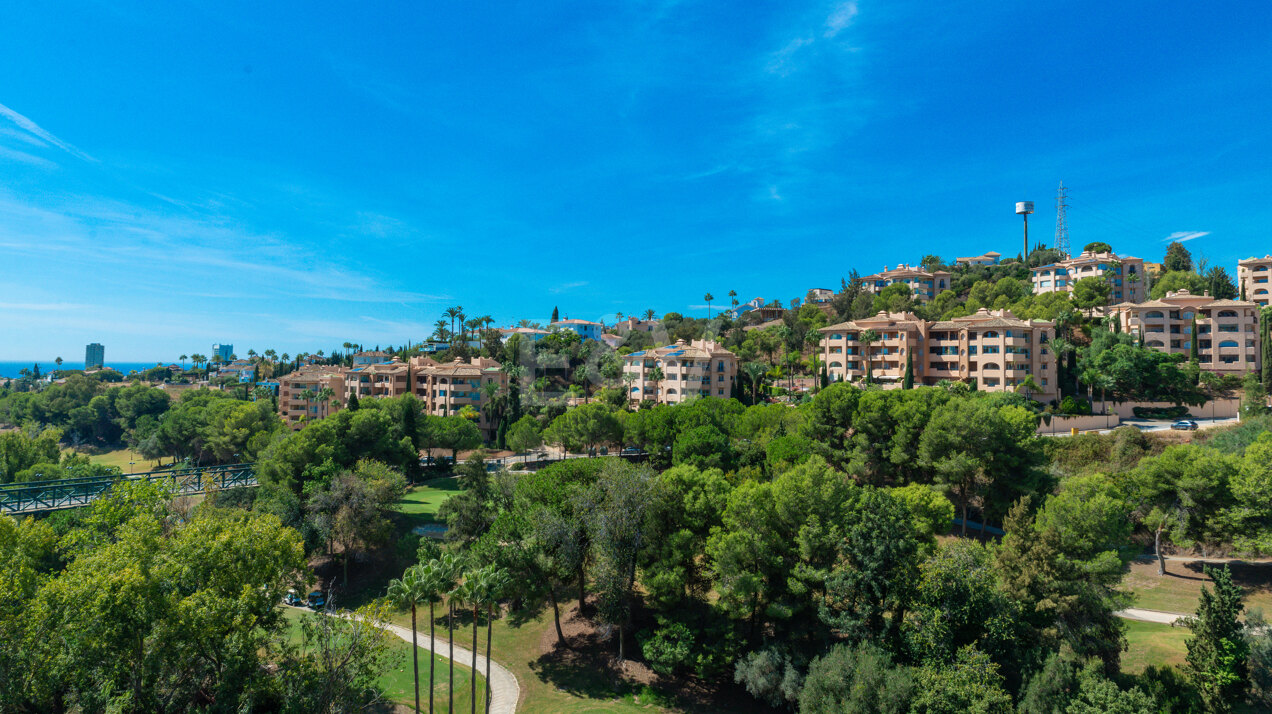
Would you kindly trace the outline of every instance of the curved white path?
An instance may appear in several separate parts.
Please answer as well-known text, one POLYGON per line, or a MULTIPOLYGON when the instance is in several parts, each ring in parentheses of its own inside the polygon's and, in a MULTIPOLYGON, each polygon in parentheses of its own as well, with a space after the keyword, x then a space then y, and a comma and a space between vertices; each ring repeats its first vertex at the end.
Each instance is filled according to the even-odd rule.
MULTIPOLYGON (((513 673, 495 661, 491 660, 489 685, 491 690, 491 701, 489 711, 493 714, 515 714, 517 704, 520 694, 519 684, 513 673)), ((408 643, 412 643, 412 633, 410 629, 389 623, 377 623, 380 627, 408 643)), ((464 667, 470 667, 473 661, 472 649, 462 647, 457 642, 454 648, 455 663, 464 667)), ((442 638, 437 638, 435 652, 443 658, 450 658, 450 642, 442 638)), ((427 633, 417 634, 416 643, 419 649, 430 650, 430 641, 427 633)), ((487 666, 486 657, 478 653, 476 659, 478 672, 484 677, 487 666)), ((337 617, 357 617, 346 613, 326 613, 337 617)), ((294 608, 302 610, 311 611, 306 608, 294 608)))
POLYGON ((1129 608, 1113 613, 1119 617, 1125 619, 1148 622, 1173 625, 1179 620, 1189 616, 1185 614, 1137 608, 1129 608))

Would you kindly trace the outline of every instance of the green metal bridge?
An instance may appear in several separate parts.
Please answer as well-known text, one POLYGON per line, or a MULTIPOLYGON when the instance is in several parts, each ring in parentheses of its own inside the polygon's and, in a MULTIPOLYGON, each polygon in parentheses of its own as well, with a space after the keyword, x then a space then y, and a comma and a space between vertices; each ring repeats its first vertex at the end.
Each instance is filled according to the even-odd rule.
POLYGON ((88 505, 104 495, 117 483, 128 481, 156 482, 166 486, 173 495, 190 495, 225 489, 257 486, 258 482, 251 463, 203 467, 182 467, 138 474, 87 478, 20 482, 0 485, 0 513, 16 516, 40 513, 88 505))

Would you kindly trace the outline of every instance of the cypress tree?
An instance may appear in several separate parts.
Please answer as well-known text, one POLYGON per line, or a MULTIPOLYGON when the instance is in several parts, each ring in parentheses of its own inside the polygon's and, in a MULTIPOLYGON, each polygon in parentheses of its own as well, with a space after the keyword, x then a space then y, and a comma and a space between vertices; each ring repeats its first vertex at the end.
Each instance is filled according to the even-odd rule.
POLYGON ((351 392, 348 399, 346 408, 350 411, 355 411, 359 408, 359 404, 358 399, 356 393, 351 392))
POLYGON ((1272 308, 1264 308, 1261 312, 1261 327, 1262 377, 1265 388, 1272 389, 1272 308))
POLYGON ((913 376, 912 353, 907 351, 907 357, 905 370, 902 385, 902 389, 909 390, 913 388, 913 376))
POLYGON ((555 323, 559 321, 559 312, 558 307, 554 306, 551 317, 551 322, 555 323))
POLYGON ((1197 321, 1194 313, 1191 322, 1190 345, 1190 360, 1195 363, 1199 363, 1199 342, 1197 332, 1197 321))
POLYGON ((496 432, 496 448, 502 450, 506 448, 507 419, 501 419, 496 432))

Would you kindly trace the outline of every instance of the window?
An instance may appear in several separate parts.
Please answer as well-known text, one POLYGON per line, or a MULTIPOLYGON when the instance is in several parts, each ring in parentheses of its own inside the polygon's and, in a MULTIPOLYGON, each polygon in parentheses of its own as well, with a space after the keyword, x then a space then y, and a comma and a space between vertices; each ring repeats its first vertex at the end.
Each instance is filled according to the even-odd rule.
POLYGON ((986 339, 997 338, 999 337, 999 333, 991 330, 986 332, 981 335, 982 339, 986 339))
POLYGON ((1237 312, 1232 310, 1223 310, 1218 313, 1218 317, 1223 318, 1233 318, 1238 317, 1237 312))
POLYGON ((1235 348, 1239 346, 1237 342, 1232 340, 1220 341, 1219 346, 1221 348, 1235 348))
POLYGON ((1239 326, 1234 324, 1221 324, 1217 327, 1219 332, 1225 332, 1234 333, 1239 331, 1239 326))

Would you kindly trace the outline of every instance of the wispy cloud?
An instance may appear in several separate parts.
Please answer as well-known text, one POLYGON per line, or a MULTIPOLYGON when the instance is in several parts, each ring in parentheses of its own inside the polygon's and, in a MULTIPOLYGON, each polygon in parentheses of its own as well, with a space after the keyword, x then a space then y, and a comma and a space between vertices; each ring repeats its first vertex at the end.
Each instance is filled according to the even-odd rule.
POLYGON ((577 281, 575 282, 570 282, 551 287, 549 288, 549 292, 556 294, 562 293, 574 289, 584 287, 588 285, 588 281, 577 281))
POLYGON ((783 197, 779 192, 777 185, 770 185, 768 188, 768 195, 771 200, 782 201, 785 199, 783 197))
POLYGON ((48 169, 57 168, 58 164, 50 160, 40 157, 18 150, 0 146, 0 158, 40 167, 48 169))
POLYGON ((832 38, 851 25, 858 13, 857 0, 849 0, 836 6, 827 19, 825 25, 824 37, 832 38))
POLYGON ((21 129, 38 138, 61 149, 66 152, 83 160, 95 162, 94 158, 42 128, 32 120, 0 103, 0 115, 8 119, 21 129))
POLYGON ((1162 240, 1162 242, 1185 242, 1209 235, 1211 231, 1179 231, 1171 234, 1162 240))
POLYGON ((8 311, 12 312, 23 311, 47 312, 52 311, 69 311, 86 309, 91 306, 81 304, 67 303, 20 303, 0 302, 0 310, 8 311))

